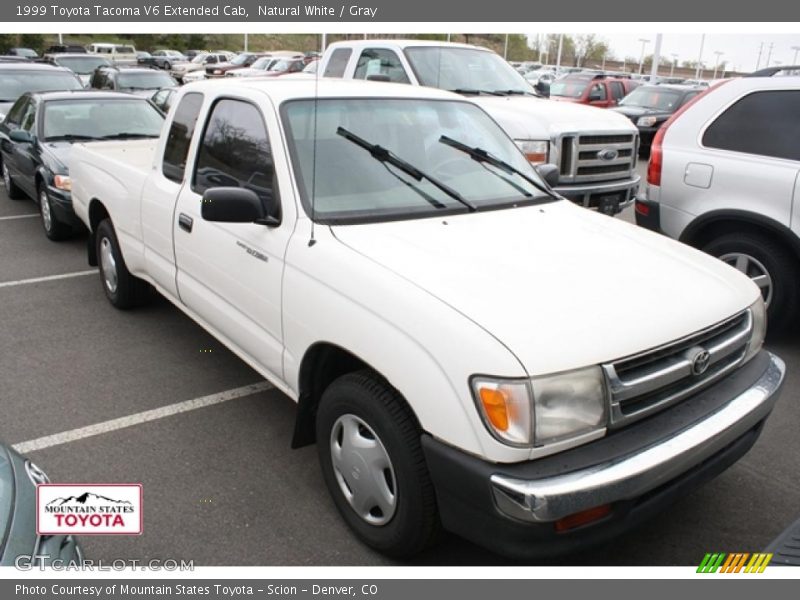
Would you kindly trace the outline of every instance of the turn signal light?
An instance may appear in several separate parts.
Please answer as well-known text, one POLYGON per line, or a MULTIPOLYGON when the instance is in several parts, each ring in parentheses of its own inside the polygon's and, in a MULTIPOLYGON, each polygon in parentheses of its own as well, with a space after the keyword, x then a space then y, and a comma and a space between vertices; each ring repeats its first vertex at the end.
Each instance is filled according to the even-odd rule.
POLYGON ((555 522, 555 530, 558 532, 564 532, 602 519, 609 515, 611 511, 611 505, 607 504, 585 510, 565 517, 555 522))
POLYGON ((508 431, 509 423, 506 394, 500 389, 481 388, 479 393, 481 402, 486 416, 492 426, 501 431, 508 431))

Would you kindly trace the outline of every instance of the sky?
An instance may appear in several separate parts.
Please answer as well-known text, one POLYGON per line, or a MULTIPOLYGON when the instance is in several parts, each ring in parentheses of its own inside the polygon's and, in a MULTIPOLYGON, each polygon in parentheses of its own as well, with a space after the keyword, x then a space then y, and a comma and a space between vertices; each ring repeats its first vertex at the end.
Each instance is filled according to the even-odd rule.
MULTIPOLYGON (((727 62, 728 68, 745 72, 755 70, 758 57, 760 44, 764 43, 760 65, 760 69, 765 67, 771 43, 770 67, 779 63, 785 65, 793 64, 795 52, 791 47, 795 46, 800 47, 800 34, 720 34, 714 33, 705 35, 702 58, 706 68, 713 69, 717 58, 715 51, 723 52, 718 60, 727 62)), ((636 34, 595 34, 608 42, 616 58, 633 57, 639 59, 642 47, 641 39, 650 39, 649 43, 645 45, 645 55, 652 54, 654 48, 657 30, 651 31, 640 31, 636 34)), ((697 61, 700 51, 701 33, 685 34, 665 33, 662 38, 661 55, 671 60, 673 54, 677 54, 678 65, 685 60, 697 61)), ((800 64, 800 52, 796 61, 800 64)))

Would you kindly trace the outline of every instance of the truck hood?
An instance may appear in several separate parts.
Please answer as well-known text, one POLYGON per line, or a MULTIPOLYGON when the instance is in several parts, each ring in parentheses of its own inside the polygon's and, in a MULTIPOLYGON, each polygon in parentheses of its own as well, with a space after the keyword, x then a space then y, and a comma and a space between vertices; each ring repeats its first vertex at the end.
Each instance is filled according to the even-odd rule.
POLYGON ((469 98, 483 108, 515 139, 549 139, 561 133, 577 133, 595 131, 606 131, 635 133, 636 129, 627 118, 600 108, 566 102, 555 102, 530 96, 478 96, 469 98))
POLYGON ((746 308, 757 299, 759 291, 749 279, 723 263, 688 246, 621 221, 560 201, 550 204, 449 217, 365 225, 333 226, 333 234, 345 245, 441 300, 487 331, 512 351, 530 375, 558 372, 617 359, 667 343, 712 325, 746 308))

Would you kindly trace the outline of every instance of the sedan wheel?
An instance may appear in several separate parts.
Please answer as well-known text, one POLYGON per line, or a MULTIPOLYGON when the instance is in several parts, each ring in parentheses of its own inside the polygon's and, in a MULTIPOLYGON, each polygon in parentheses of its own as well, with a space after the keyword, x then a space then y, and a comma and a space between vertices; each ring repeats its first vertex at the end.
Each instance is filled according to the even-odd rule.
POLYGON ((112 295, 116 293, 118 281, 116 261, 114 257, 113 249, 110 240, 105 237, 100 240, 100 251, 99 258, 104 284, 108 292, 112 295))
POLYGON ((10 199, 22 199, 26 196, 22 191, 13 181, 4 161, 2 164, 2 175, 7 194, 10 199))
POLYGON ((71 226, 59 221, 53 210, 51 202, 47 193, 46 188, 42 185, 39 190, 38 200, 42 223, 45 234, 51 241, 59 241, 67 238, 72 232, 71 226))
POLYGON ((42 190, 41 189, 39 197, 39 202, 43 225, 46 232, 50 234, 53 228, 53 220, 50 207, 50 204, 47 197, 46 191, 42 190))

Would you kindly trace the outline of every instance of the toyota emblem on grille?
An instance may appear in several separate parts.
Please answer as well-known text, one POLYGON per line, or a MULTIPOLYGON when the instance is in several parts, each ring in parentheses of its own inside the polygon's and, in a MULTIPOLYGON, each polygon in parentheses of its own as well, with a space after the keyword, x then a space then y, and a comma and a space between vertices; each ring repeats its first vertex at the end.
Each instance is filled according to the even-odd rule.
POLYGON ((611 161, 616 159, 619 155, 618 150, 613 148, 606 148, 598 151, 597 156, 598 159, 606 161, 611 161))
POLYGON ((692 349, 690 358, 692 371, 693 375, 698 376, 703 374, 708 368, 710 361, 710 353, 702 348, 698 347, 693 349, 692 349))

